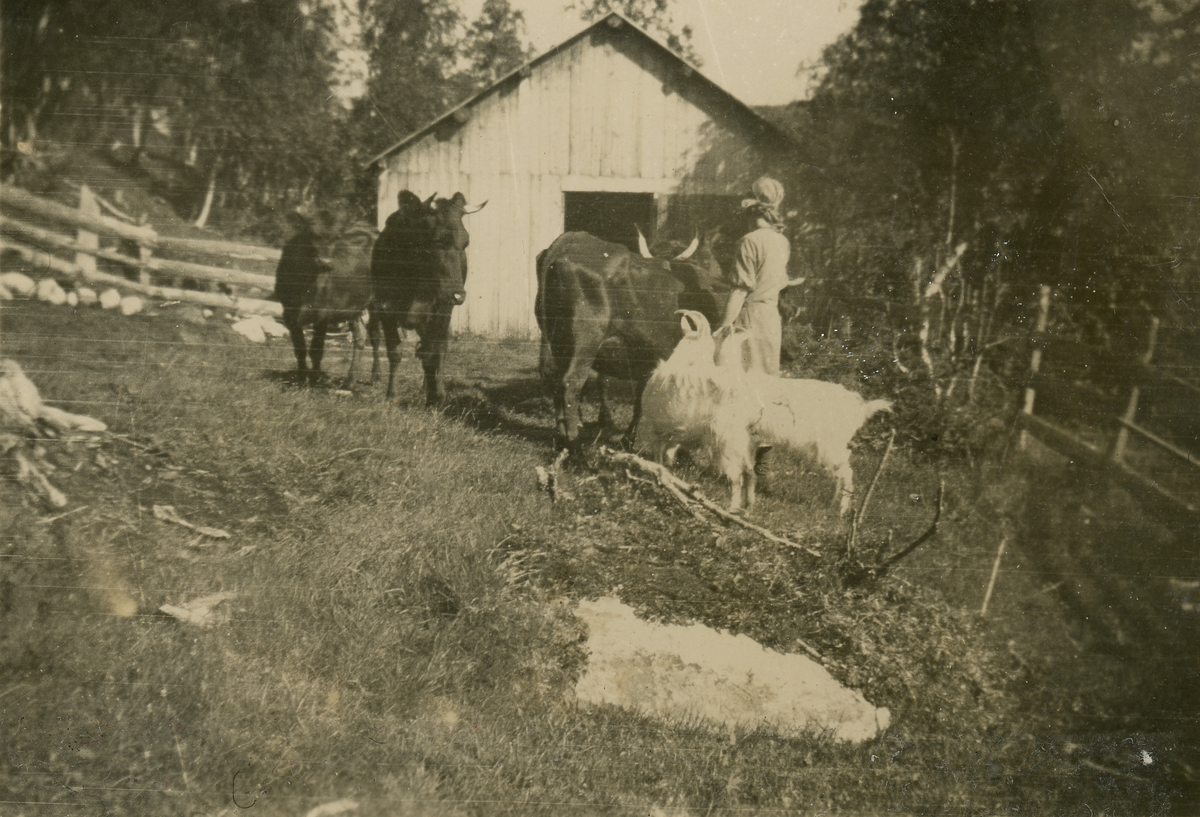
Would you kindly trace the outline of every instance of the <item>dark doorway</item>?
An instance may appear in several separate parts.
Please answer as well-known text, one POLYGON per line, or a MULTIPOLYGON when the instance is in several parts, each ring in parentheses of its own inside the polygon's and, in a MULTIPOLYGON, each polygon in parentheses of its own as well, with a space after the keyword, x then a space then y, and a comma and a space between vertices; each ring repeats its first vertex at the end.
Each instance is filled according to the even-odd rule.
POLYGON ((584 231, 608 241, 622 244, 637 253, 637 228, 640 228, 648 241, 653 241, 657 217, 656 202, 652 193, 564 192, 564 231, 584 231))

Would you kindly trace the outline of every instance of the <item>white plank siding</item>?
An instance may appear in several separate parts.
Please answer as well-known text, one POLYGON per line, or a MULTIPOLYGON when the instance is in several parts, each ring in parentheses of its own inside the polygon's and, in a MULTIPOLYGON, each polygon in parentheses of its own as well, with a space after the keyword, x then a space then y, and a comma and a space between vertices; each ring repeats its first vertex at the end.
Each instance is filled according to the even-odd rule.
POLYGON ((454 329, 491 336, 534 336, 537 331, 533 308, 536 295, 535 257, 563 231, 564 191, 646 192, 664 196, 679 194, 735 194, 745 189, 754 176, 766 170, 771 145, 763 122, 629 24, 619 27, 596 23, 589 31, 506 79, 379 160, 378 213, 380 226, 395 208, 397 193, 407 188, 424 198, 435 192, 447 197, 459 190, 473 203, 489 200, 487 208, 465 220, 471 236, 467 303, 455 312, 454 329))

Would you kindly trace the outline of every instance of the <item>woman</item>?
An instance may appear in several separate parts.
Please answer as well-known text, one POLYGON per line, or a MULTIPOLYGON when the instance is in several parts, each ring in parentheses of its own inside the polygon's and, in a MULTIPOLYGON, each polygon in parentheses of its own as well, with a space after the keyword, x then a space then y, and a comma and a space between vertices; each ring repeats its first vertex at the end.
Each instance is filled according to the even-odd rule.
POLYGON ((749 334, 750 367, 777 377, 780 373, 780 359, 782 324, 778 308, 779 292, 789 285, 787 266, 790 255, 790 244, 782 233, 783 225, 778 209, 784 197, 783 184, 765 175, 753 183, 751 197, 740 202, 747 230, 736 246, 733 287, 721 327, 726 330, 736 324, 749 334))

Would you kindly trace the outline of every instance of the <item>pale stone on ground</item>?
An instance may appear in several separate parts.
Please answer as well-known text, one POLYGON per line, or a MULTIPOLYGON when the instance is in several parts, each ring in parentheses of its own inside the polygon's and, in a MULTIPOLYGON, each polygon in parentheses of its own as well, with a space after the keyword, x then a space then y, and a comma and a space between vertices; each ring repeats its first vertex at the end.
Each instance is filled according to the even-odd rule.
POLYGON ((22 273, 11 272, 0 274, 0 284, 11 292, 15 297, 31 297, 35 291, 36 283, 33 279, 22 273))
POLYGON ((586 703, 615 705, 669 721, 729 729, 765 729, 784 737, 823 733, 842 741, 870 740, 890 724, 889 710, 872 706, 860 693, 844 687, 819 664, 802 655, 787 655, 766 649, 745 635, 734 636, 700 625, 657 625, 636 619, 632 609, 612 597, 580 603, 575 614, 588 625, 589 666, 575 687, 578 699, 586 703))
POLYGON ((116 309, 120 304, 122 299, 118 290, 111 288, 101 293, 99 297, 99 303, 102 308, 107 309, 116 309))
POLYGON ((78 300, 81 305, 93 305, 97 303, 99 299, 97 294, 93 289, 86 287, 80 287, 75 290, 78 300))
POLYGON ((252 342, 257 343, 266 343, 266 337, 262 326, 253 318, 247 318, 231 325, 232 330, 245 337, 252 342))
POLYGON ((254 316, 247 319, 257 322, 267 336, 275 338, 289 337, 289 331, 283 324, 268 316, 254 316))
POLYGON ((38 300, 54 305, 62 305, 66 303, 67 299, 66 293, 58 283, 53 278, 47 278, 39 281, 36 287, 36 296, 38 300))
POLYGON ((137 296, 130 295, 120 299, 119 304, 121 313, 126 316, 130 316, 139 313, 144 309, 145 303, 143 299, 137 296))

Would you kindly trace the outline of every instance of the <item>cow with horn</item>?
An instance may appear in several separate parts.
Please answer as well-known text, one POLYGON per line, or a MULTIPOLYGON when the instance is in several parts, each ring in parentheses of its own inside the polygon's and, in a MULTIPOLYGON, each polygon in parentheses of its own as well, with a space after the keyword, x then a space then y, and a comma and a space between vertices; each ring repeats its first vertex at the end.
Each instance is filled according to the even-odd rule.
MULTIPOLYGON (((625 442, 632 442, 640 416, 642 391, 655 366, 670 355, 682 336, 676 310, 696 310, 713 322, 721 318, 730 289, 712 252, 716 231, 694 240, 688 248, 670 260, 653 257, 639 228, 639 254, 581 231, 564 233, 537 257, 538 290, 535 311, 542 338, 540 360, 541 376, 553 398, 559 444, 570 449, 579 446, 580 394, 591 372, 633 381, 637 388, 632 421, 625 434, 625 442)), ((601 402, 601 424, 610 422, 606 406, 601 402)))
POLYGON ((382 329, 389 363, 387 398, 394 398, 396 370, 401 360, 399 327, 415 330, 419 339, 416 353, 422 364, 427 404, 436 405, 444 397, 439 371, 448 345, 453 307, 464 304, 469 236, 463 222, 463 217, 481 211, 486 203, 470 207, 461 191, 450 198, 438 198, 436 193, 424 201, 407 189, 399 194, 397 210, 388 218, 384 230, 375 244, 371 259, 371 284, 374 296, 371 308, 371 321, 382 329))

